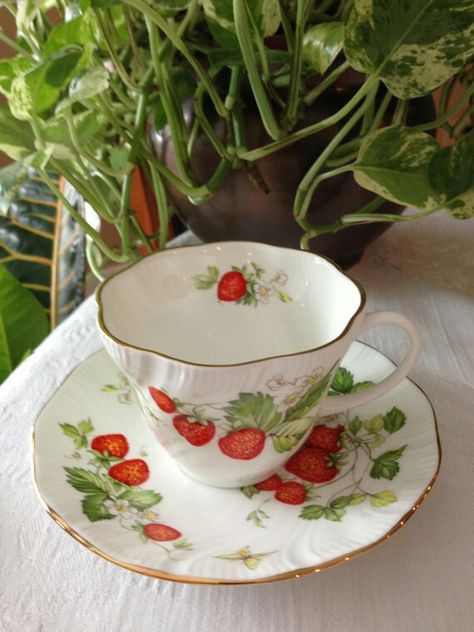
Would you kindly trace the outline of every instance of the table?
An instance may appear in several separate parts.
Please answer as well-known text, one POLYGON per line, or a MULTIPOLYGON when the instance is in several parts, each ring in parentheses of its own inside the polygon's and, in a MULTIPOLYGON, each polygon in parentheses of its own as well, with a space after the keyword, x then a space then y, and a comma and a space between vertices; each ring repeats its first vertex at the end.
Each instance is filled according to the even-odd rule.
MULTIPOLYGON (((471 632, 474 628, 474 537, 474 351, 474 221, 454 221, 440 214, 420 222, 395 226, 369 248, 350 273, 367 287, 370 309, 402 310, 422 328, 423 350, 411 376, 429 395, 437 414, 444 457, 438 482, 416 515, 386 543, 353 560, 318 575, 280 583, 257 586, 204 586, 174 584, 141 576, 115 566, 87 551, 52 522, 37 500, 31 483, 29 439, 33 420, 58 385, 77 363, 100 347, 95 325, 95 304, 90 298, 65 322, 55 330, 37 350, 0 388, 0 632, 136 632, 148 630, 189 632, 318 631, 385 632, 471 632)), ((403 355, 400 331, 386 327, 371 331, 363 339, 397 360, 403 355)))

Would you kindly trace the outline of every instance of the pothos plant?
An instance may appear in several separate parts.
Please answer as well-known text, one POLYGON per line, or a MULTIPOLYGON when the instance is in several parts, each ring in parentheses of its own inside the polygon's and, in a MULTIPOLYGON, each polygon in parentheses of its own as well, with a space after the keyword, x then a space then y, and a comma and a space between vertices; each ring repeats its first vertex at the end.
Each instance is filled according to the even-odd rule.
POLYGON ((16 54, 0 62, 0 89, 8 101, 0 109, 0 148, 14 159, 34 166, 88 235, 90 264, 100 278, 105 261, 127 262, 165 245, 170 212, 167 189, 171 185, 198 205, 214 194, 231 169, 245 169, 259 186, 258 161, 300 140, 318 134, 339 122, 339 129, 318 156, 294 192, 294 217, 304 231, 301 246, 306 249, 314 236, 369 222, 410 221, 444 209, 460 220, 474 215, 474 132, 468 130, 473 116, 474 1, 462 0, 62 0, 58 2, 29 0, 4 5, 16 18, 18 36, 15 42, 0 34, 16 54), (321 182, 350 170, 358 184, 374 193, 369 204, 329 225, 310 222, 306 211, 321 182), (361 86, 343 106, 316 122, 301 128, 302 118, 349 68, 361 73, 361 86), (131 205, 131 182, 137 168, 151 184, 157 203, 159 230, 146 230, 131 205), (51 178, 50 171, 59 173, 77 190, 102 221, 111 225, 119 237, 119 246, 110 246, 95 223, 77 212, 51 178), (205 182, 198 181, 190 162, 194 145, 199 134, 206 134, 220 158, 216 172, 205 182), (415 126, 407 125, 407 111, 411 100, 440 90, 439 106, 434 119, 415 126), (150 120, 158 129, 169 126, 176 162, 175 172, 154 155, 148 131, 150 120), (248 149, 245 136, 245 104, 251 94, 270 142, 248 149), (385 199, 419 208, 417 212, 400 216, 376 212, 385 199), (453 143, 446 147, 438 146, 432 131, 444 128, 453 143), (195 122, 188 125, 181 105, 192 98, 195 122), (218 134, 208 112, 221 121, 224 134, 218 134), (454 87, 461 85, 459 96, 453 100, 454 87))

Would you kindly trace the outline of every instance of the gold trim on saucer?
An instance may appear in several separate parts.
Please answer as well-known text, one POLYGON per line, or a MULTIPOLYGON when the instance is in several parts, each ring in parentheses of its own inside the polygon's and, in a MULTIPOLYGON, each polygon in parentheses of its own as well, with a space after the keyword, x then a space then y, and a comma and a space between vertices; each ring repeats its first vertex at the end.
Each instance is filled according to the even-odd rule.
MULTIPOLYGON (((441 465, 442 453, 436 414, 430 400, 422 388, 413 381, 409 380, 422 394, 430 405, 432 412, 438 452, 438 461, 435 473, 429 483, 410 510, 388 531, 379 539, 346 555, 340 556, 316 566, 307 567, 257 579, 250 579, 236 580, 220 578, 196 577, 184 575, 176 575, 143 566, 128 563, 113 557, 98 548, 82 536, 72 527, 45 501, 39 488, 36 473, 36 462, 35 427, 32 428, 31 441, 32 475, 34 489, 42 505, 50 516, 72 537, 92 552, 117 566, 151 577, 181 583, 215 585, 224 585, 267 584, 279 581, 295 579, 314 574, 355 558, 388 540, 395 533, 404 526, 419 508, 430 492, 438 477, 441 465)), ((90 355, 72 369, 57 388, 55 394, 81 364, 93 356, 104 351, 101 350, 90 355)), ((36 418, 40 417, 47 404, 45 404, 36 418)))
POLYGON ((143 259, 137 261, 111 275, 100 284, 95 295, 98 311, 97 319, 98 325, 103 334, 117 344, 125 348, 148 353, 189 366, 219 368, 223 369, 233 367, 249 365, 285 357, 304 355, 326 348, 342 339, 348 332, 356 319, 363 311, 366 305, 367 297, 364 287, 356 280, 349 275, 333 261, 323 255, 257 242, 233 240, 227 241, 213 242, 197 245, 180 246, 179 248, 155 252, 143 259), (104 309, 101 298, 104 287, 114 278, 126 272, 151 257, 156 257, 174 250, 209 247, 227 243, 236 244, 247 244, 251 246, 263 246, 269 248, 290 251, 322 259, 328 263, 358 288, 360 296, 360 304, 339 336, 322 345, 304 351, 277 355, 237 363, 221 364, 196 363, 167 355, 158 351, 137 346, 122 340, 111 333, 106 326, 104 316, 104 309))

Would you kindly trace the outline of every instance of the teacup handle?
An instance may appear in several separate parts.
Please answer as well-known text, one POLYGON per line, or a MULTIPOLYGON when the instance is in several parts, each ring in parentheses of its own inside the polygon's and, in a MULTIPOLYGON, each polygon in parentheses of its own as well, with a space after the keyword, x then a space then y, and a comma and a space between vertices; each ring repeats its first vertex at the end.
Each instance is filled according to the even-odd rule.
POLYGON ((366 315, 358 333, 359 334, 375 326, 387 324, 397 325, 407 333, 410 339, 410 346, 403 360, 394 372, 377 384, 362 392, 331 397, 326 397, 319 408, 318 415, 323 416, 334 414, 364 404, 377 398, 394 388, 401 380, 405 378, 415 362, 421 347, 421 340, 416 326, 405 316, 396 312, 373 312, 366 315))

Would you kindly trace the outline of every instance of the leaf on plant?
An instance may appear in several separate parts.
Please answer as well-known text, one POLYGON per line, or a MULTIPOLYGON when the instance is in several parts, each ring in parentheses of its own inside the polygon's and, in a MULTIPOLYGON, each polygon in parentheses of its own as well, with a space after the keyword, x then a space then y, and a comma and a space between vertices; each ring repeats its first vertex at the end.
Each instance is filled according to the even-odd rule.
POLYGON ((371 387, 374 383, 371 381, 363 381, 354 384, 351 390, 351 393, 354 393, 364 391, 371 387))
POLYGON ((88 70, 82 71, 72 79, 69 86, 68 97, 61 100, 58 105, 56 112, 62 112, 77 102, 81 102, 96 96, 106 91, 109 86, 109 73, 104 66, 99 66, 88 70))
POLYGON ((430 92, 456 73, 472 56, 474 28, 474 3, 461 0, 411 0, 403 3, 403 7, 397 2, 388 2, 384 0, 356 0, 346 18, 344 43, 346 57, 353 68, 367 74, 372 73, 381 78, 393 94, 404 99, 421 96, 430 92))
POLYGON ((445 205, 450 214, 457 219, 466 219, 474 216, 474 129, 460 138, 457 143, 449 147, 440 149, 432 158, 429 168, 429 175, 434 189, 438 194, 446 199, 445 205))
POLYGON ((387 413, 386 413, 383 419, 384 423, 384 427, 387 432, 391 434, 401 429, 405 423, 406 419, 406 415, 402 411, 395 407, 394 407, 387 413))
POLYGON ((303 59, 312 69, 321 74, 325 72, 335 59, 343 47, 344 35, 344 26, 342 22, 325 22, 312 26, 309 30, 305 32, 303 39, 303 59))
POLYGON ((234 428, 243 428, 248 427, 259 428, 265 432, 270 432, 280 421, 283 415, 276 409, 272 396, 258 392, 256 393, 240 393, 238 399, 229 402, 229 406, 225 407, 226 419, 231 423, 234 428))
POLYGON ((84 435, 94 431, 94 427, 92 423, 90 418, 89 418, 79 422, 78 427, 79 432, 84 435))
POLYGON ((107 494, 103 493, 94 493, 86 496, 82 499, 81 504, 84 513, 92 523, 101 520, 106 520, 115 518, 116 516, 110 513, 104 503, 107 498, 107 494))
POLYGON ((325 515, 326 507, 319 505, 307 505, 300 511, 299 517, 308 520, 317 520, 321 518, 325 515))
POLYGON ((173 543, 173 547, 179 550, 191 550, 192 548, 192 544, 187 541, 187 540, 183 538, 173 543))
POLYGON ((147 509, 157 504, 162 500, 162 496, 158 493, 154 492, 151 490, 147 490, 129 489, 119 496, 120 500, 126 500, 131 506, 140 511, 147 509))
POLYGON ((192 279, 197 289, 209 289, 218 282, 219 274, 219 269, 214 266, 207 266, 207 274, 196 275, 192 277, 192 279))
POLYGON ((287 409, 285 417, 285 422, 290 422, 304 417, 314 408, 326 391, 331 377, 332 372, 331 370, 316 382, 312 383, 297 402, 292 406, 287 409))
POLYGON ((384 418, 382 414, 378 414, 373 417, 369 420, 364 421, 363 425, 367 432, 372 433, 377 433, 384 428, 384 418))
POLYGON ((282 288, 277 288, 277 293, 279 298, 282 302, 287 303, 292 302, 293 299, 292 299, 286 291, 281 289, 282 288))
POLYGON ((0 265, 0 384, 22 360, 26 351, 34 348, 45 338, 49 331, 48 321, 41 305, 30 291, 22 286, 21 284, 4 266, 0 265))
POLYGON ((354 382, 353 374, 349 371, 343 367, 339 367, 336 372, 331 383, 331 389, 338 394, 343 394, 350 393, 352 389, 354 382))
POLYGON ((104 385, 101 390, 103 392, 116 392, 120 390, 120 387, 110 384, 106 384, 108 385, 104 385))
POLYGON ((376 458, 370 471, 370 476, 377 479, 384 478, 391 480, 397 475, 400 469, 398 459, 400 458, 407 446, 406 445, 398 449, 386 452, 376 458))
POLYGON ((353 168, 355 179, 360 186, 399 204, 412 205, 425 210, 432 210, 438 208, 444 199, 433 187, 429 175, 429 166, 432 158, 439 148, 435 140, 425 132, 419 132, 403 126, 393 126, 376 131, 365 138, 360 148, 357 160, 353 168))
POLYGON ((396 494, 392 491, 387 490, 371 495, 371 499, 370 501, 372 506, 378 508, 386 506, 398 500, 396 494))
POLYGON ((351 495, 350 505, 357 505, 362 503, 366 499, 367 495, 363 493, 355 493, 351 495))

